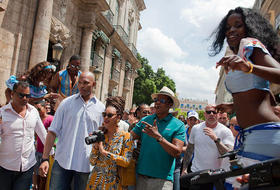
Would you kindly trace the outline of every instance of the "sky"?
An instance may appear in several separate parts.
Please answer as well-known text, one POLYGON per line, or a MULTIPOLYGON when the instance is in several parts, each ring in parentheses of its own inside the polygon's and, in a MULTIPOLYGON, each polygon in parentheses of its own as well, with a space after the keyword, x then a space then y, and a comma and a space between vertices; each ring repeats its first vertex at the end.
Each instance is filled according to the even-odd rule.
POLYGON ((199 100, 208 100, 209 103, 215 103, 215 90, 219 75, 219 69, 215 69, 215 63, 223 56, 224 51, 214 57, 208 55, 211 42, 209 38, 212 33, 229 10, 239 6, 252 8, 255 0, 144 0, 146 5, 146 9, 140 13, 140 21, 142 28, 138 33, 138 37, 137 48, 142 57, 147 58, 155 73, 158 68, 163 68, 168 76, 173 79, 176 85, 176 92, 179 98, 185 98, 199 100))

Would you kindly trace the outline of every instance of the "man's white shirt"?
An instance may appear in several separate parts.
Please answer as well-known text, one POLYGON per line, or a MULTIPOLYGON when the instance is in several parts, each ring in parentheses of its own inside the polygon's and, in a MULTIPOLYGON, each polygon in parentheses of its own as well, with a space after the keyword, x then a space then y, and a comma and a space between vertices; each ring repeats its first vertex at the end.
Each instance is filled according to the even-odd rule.
POLYGON ((25 116, 23 117, 16 112, 12 107, 11 102, 1 108, 0 110, 2 118, 2 122, 0 124, 0 135, 1 139, 0 150, 0 166, 8 170, 15 171, 26 171, 36 164, 36 160, 35 155, 36 150, 34 144, 34 133, 35 131, 44 145, 47 133, 36 108, 29 104, 27 104, 27 108, 25 116))
POLYGON ((101 126, 103 121, 102 113, 105 108, 104 104, 95 97, 91 98, 86 104, 79 93, 66 98, 62 101, 57 110, 52 123, 48 130, 54 132, 58 138, 58 142, 56 146, 56 153, 55 158, 61 167, 68 170, 73 170, 79 172, 83 172, 87 173, 91 171, 92 168, 89 162, 89 158, 92 147, 91 145, 86 145, 85 141, 85 137, 86 137, 101 126))
MULTIPOLYGON (((190 134, 189 143, 194 144, 194 158, 192 162, 191 172, 195 172, 200 170, 209 169, 216 169, 221 168, 222 160, 217 157, 221 156, 219 152, 215 142, 208 136, 204 134, 203 130, 206 126, 204 121, 201 123, 194 126, 193 127, 190 134)), ((217 137, 220 138, 222 143, 224 144, 233 146, 234 144, 234 138, 232 133, 230 129, 219 123, 217 125, 213 130, 217 137)))

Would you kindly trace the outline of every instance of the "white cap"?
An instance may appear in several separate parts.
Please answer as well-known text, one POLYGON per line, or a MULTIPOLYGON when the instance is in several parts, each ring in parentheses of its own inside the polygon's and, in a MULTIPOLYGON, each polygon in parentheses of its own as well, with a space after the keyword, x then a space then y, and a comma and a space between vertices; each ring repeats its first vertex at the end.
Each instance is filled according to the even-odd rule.
POLYGON ((154 102, 150 104, 150 107, 155 107, 155 103, 154 102))
POLYGON ((199 119, 198 113, 195 111, 190 111, 188 114, 188 118, 192 117, 196 117, 194 118, 199 119))

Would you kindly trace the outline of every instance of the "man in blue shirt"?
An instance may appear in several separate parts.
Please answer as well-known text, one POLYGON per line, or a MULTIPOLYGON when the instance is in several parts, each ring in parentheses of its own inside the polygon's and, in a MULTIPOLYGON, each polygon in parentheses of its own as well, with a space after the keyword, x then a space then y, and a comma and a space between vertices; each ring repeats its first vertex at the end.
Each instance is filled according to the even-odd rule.
POLYGON ((144 117, 141 121, 136 124, 131 133, 135 139, 141 139, 142 143, 137 165, 137 172, 138 176, 136 185, 136 189, 139 190, 154 189, 152 190, 173 189, 173 174, 175 166, 175 158, 180 156, 185 139, 185 128, 184 123, 172 116, 169 112, 170 107, 176 108, 179 104, 178 100, 170 89, 164 86, 160 91, 161 92, 152 95, 155 105, 156 110, 155 114, 144 117))
POLYGON ((50 184, 50 190, 69 190, 72 179, 74 180, 74 190, 82 190, 86 189, 87 182, 89 174, 92 168, 90 167, 89 158, 92 146, 87 146, 84 139, 95 130, 96 130, 101 126, 103 121, 102 114, 105 108, 104 104, 99 101, 93 94, 93 88, 95 85, 94 75, 90 72, 85 72, 80 75, 78 83, 79 93, 66 98, 62 101, 54 117, 54 119, 48 131, 48 133, 40 168, 40 176, 46 176, 49 167, 48 160, 49 152, 54 143, 55 138, 58 137, 58 142, 56 146, 56 150, 55 161, 52 168, 50 184))

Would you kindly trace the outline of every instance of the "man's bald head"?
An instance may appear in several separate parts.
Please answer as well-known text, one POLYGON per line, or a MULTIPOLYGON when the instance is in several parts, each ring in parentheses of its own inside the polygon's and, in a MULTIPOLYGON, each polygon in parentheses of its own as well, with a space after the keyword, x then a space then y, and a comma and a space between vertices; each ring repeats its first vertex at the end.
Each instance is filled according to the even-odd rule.
POLYGON ((93 94, 93 89, 96 83, 95 82, 95 78, 93 73, 87 71, 82 73, 81 74, 79 78, 78 86, 80 93, 83 98, 86 97, 91 97, 93 94))
POLYGON ((95 77, 93 73, 88 71, 85 71, 81 73, 80 78, 83 77, 85 77, 91 80, 91 81, 95 81, 95 77))

